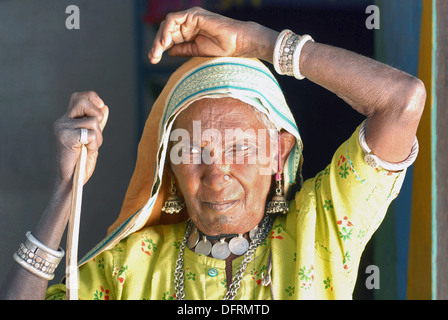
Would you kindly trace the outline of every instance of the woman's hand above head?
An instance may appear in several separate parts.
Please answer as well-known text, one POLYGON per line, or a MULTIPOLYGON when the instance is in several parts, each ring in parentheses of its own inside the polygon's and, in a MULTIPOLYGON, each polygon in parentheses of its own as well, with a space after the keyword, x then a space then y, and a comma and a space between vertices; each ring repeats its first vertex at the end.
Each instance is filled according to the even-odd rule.
POLYGON ((148 56, 152 64, 158 63, 161 60, 163 52, 167 50, 170 55, 177 56, 222 56, 245 57, 254 57, 272 62, 272 53, 278 33, 272 30, 253 22, 239 21, 213 13, 198 7, 195 7, 187 10, 168 14, 165 20, 161 23, 148 56))
POLYGON ((80 136, 82 128, 88 129, 87 144, 86 143, 87 153, 87 157, 85 177, 85 184, 92 175, 95 168, 98 155, 98 151, 103 141, 102 133, 107 122, 109 110, 100 97, 95 92, 91 92, 74 93, 71 97, 68 109, 66 113, 54 123, 54 130, 57 141, 57 150, 58 180, 61 182, 71 182, 73 177, 74 172, 81 148, 80 136))

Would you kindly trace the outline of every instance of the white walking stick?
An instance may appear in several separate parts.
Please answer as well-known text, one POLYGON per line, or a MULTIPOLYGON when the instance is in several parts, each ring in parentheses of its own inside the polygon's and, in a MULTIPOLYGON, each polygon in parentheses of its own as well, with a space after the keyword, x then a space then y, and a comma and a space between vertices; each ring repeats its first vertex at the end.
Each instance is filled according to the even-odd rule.
POLYGON ((73 181, 73 189, 70 216, 67 235, 66 260, 66 278, 67 300, 78 300, 78 266, 77 268, 78 256, 79 230, 83 188, 86 164, 87 152, 86 143, 87 145, 87 129, 81 129, 81 152, 75 169, 73 181))

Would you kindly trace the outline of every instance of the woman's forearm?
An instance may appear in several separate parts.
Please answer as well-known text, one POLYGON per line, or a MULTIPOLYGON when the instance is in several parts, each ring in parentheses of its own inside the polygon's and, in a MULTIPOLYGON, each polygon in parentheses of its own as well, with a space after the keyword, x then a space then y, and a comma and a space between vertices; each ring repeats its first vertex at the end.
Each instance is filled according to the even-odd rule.
POLYGON ((315 42, 307 42, 303 48, 300 61, 300 70, 304 76, 339 96, 352 106, 355 110, 368 117, 375 114, 388 112, 398 114, 408 106, 413 93, 413 88, 417 85, 419 80, 406 73, 369 58, 347 50, 315 42))
MULTIPOLYGON (((68 222, 71 199, 71 194, 72 188, 70 183, 57 183, 54 192, 48 205, 36 227, 32 231, 34 237, 47 246, 56 250, 59 246, 65 229, 68 222)), ((22 267, 18 264, 14 263, 2 286, 0 294, 0 299, 21 300, 43 299, 48 285, 48 281, 33 274, 22 267)))
MULTIPOLYGON (((419 80, 401 71, 369 58, 341 48, 310 41, 305 44, 300 54, 300 72, 308 79, 334 93, 351 105, 354 109, 366 116, 379 112, 391 111, 390 108, 406 107, 408 105, 413 86, 418 85, 419 80)), ((248 23, 251 24, 249 35, 242 40, 251 42, 257 57, 273 64, 273 53, 276 41, 279 33, 258 24, 248 23)))
POLYGON ((69 181, 65 182, 57 182, 55 185, 54 191, 49 203, 41 218, 33 231, 33 234, 37 239, 51 248, 56 250, 60 245, 61 240, 69 219, 72 191, 72 183, 69 181))

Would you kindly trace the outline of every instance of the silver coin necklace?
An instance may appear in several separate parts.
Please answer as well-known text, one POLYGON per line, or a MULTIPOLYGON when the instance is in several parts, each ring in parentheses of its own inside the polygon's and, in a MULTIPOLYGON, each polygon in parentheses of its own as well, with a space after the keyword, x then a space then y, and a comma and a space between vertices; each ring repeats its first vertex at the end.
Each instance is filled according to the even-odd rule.
MULTIPOLYGON (((211 254, 213 258, 224 260, 229 257, 232 253, 238 256, 242 255, 249 249, 249 241, 241 234, 236 234, 213 236, 208 236, 202 233, 194 226, 192 231, 187 240, 187 245, 190 250, 194 250, 197 254, 209 255, 211 254), (219 240, 219 241, 212 245, 211 240, 219 240)), ((249 236, 252 242, 259 227, 257 226, 249 232, 249 236)))
POLYGON ((175 289, 176 299, 181 300, 185 300, 184 283, 184 272, 183 268, 184 262, 184 251, 186 246, 197 253, 207 255, 211 253, 214 258, 225 260, 232 253, 236 255, 244 255, 243 259, 239 268, 236 272, 229 287, 227 292, 224 297, 224 300, 233 300, 235 297, 240 286, 241 281, 248 264, 252 261, 256 249, 265 238, 271 229, 277 215, 265 215, 260 225, 249 232, 250 242, 241 234, 235 235, 214 236, 220 239, 213 246, 208 238, 214 238, 201 233, 194 225, 191 220, 188 222, 185 234, 179 250, 178 258, 176 262, 174 274, 175 289), (229 242, 225 241, 230 238, 229 242))

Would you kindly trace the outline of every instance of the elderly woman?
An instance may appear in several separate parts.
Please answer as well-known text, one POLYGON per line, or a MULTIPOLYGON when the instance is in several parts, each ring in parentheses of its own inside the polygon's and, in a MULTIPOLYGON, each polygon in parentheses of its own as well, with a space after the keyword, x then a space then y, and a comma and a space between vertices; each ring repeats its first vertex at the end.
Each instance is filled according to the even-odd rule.
MULTIPOLYGON (((164 51, 180 56, 196 56, 180 67, 172 76, 151 110, 139 147, 137 163, 120 215, 105 239, 80 262, 79 298, 87 299, 351 299, 361 254, 367 242, 381 222, 389 205, 399 192, 407 168, 415 159, 418 147, 415 135, 425 102, 425 90, 421 81, 398 70, 345 50, 318 43, 309 36, 299 36, 288 30, 279 33, 252 22, 235 21, 196 7, 186 11, 169 14, 161 25, 149 54, 151 63, 159 62, 164 51), (302 145, 298 129, 275 78, 257 58, 274 64, 276 72, 301 79, 305 77, 335 93, 367 118, 336 151, 330 164, 315 177, 301 183, 302 145)), ((3 290, 4 297, 64 299, 66 290, 64 282, 46 289, 51 272, 30 261, 29 246, 36 245, 50 262, 57 262, 62 252, 58 247, 68 220, 74 168, 80 149, 80 128, 88 129, 86 181, 93 173, 109 110, 95 92, 73 94, 67 113, 54 124, 58 140, 59 175, 54 194, 39 223, 15 255, 17 261, 3 290)))

